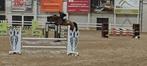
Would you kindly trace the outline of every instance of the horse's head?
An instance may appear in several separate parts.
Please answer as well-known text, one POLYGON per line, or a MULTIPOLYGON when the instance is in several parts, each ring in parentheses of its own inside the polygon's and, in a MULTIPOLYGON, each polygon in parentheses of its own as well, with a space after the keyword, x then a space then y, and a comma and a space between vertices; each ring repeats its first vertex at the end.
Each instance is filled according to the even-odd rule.
POLYGON ((55 22, 56 25, 58 25, 62 24, 62 20, 59 16, 53 15, 55 16, 49 16, 48 19, 49 21, 54 22, 55 22))
POLYGON ((53 16, 49 16, 47 17, 48 21, 54 22, 56 20, 56 16, 55 15, 53 16))

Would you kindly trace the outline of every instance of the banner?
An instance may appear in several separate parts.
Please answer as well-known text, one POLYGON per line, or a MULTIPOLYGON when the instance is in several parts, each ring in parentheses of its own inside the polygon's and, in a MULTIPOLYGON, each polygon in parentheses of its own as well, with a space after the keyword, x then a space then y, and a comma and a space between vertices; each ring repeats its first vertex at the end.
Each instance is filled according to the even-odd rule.
POLYGON ((32 11, 33 7, 33 0, 26 0, 26 4, 25 7, 26 5, 25 9, 26 7, 25 11, 32 11))
POLYGON ((12 11, 25 11, 25 4, 26 0, 12 0, 12 11))
POLYGON ((41 7, 40 8, 41 12, 57 12, 62 11, 62 0, 40 0, 41 6, 40 4, 41 7))
POLYGON ((12 11, 32 11, 33 0, 12 0, 11 4, 12 2, 12 11))
POLYGON ((88 13, 90 8, 90 4, 88 3, 91 1, 87 0, 68 0, 68 7, 67 5, 68 9, 67 7, 69 13, 70 12, 81 12, 88 13))
POLYGON ((115 0, 115 13, 118 14, 139 14, 139 1, 141 0, 115 0))

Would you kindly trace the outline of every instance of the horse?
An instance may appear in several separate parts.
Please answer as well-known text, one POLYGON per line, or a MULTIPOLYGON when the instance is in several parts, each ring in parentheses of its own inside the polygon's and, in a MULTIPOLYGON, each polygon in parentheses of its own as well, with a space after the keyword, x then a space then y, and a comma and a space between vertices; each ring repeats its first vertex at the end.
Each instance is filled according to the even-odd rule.
MULTIPOLYGON (((78 26, 76 22, 73 22, 69 20, 64 20, 60 17, 56 15, 51 16, 47 17, 47 20, 49 24, 54 24, 58 27, 55 28, 57 28, 55 32, 55 36, 53 37, 58 38, 60 38, 60 33, 58 33, 59 31, 59 29, 61 25, 66 26, 70 25, 68 26, 70 26, 70 30, 73 31, 75 28, 75 31, 78 31, 78 26)), ((48 37, 48 33, 47 31, 45 35, 47 35, 45 37, 47 38, 48 37)))
POLYGON ((55 15, 51 16, 48 17, 49 22, 54 22, 54 24, 58 26, 59 25, 69 26, 68 25, 70 26, 70 30, 74 31, 72 30, 76 29, 74 30, 78 31, 78 26, 76 22, 73 22, 69 20, 64 20, 60 17, 55 15))

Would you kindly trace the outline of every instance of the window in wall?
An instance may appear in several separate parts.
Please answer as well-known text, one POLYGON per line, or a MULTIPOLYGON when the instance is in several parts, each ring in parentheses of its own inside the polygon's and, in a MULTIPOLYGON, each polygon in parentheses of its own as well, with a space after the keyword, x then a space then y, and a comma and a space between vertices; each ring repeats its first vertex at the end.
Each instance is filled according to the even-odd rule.
POLYGON ((12 16, 12 21, 22 21, 22 16, 12 16))
POLYGON ((0 11, 5 11, 5 0, 0 0, 0 11))
POLYGON ((15 26, 22 26, 22 16, 12 16, 12 25, 15 26))
POLYGON ((31 26, 32 24, 32 20, 35 18, 32 16, 24 16, 24 26, 31 26))
POLYGON ((5 20, 6 16, 5 18, 5 15, 0 15, 0 20, 5 20))
POLYGON ((32 21, 34 17, 32 16, 24 16, 24 21, 32 21))
POLYGON ((100 13, 105 12, 112 12, 113 10, 114 0, 91 0, 91 12, 96 12, 100 13))

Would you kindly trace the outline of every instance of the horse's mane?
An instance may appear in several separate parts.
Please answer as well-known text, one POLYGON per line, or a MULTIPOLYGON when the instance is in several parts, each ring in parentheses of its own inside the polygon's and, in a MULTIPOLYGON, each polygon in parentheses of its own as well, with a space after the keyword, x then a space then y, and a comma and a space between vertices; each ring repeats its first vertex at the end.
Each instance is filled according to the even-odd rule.
POLYGON ((76 29, 77 32, 78 30, 78 24, 75 22, 73 22, 74 25, 76 29))

